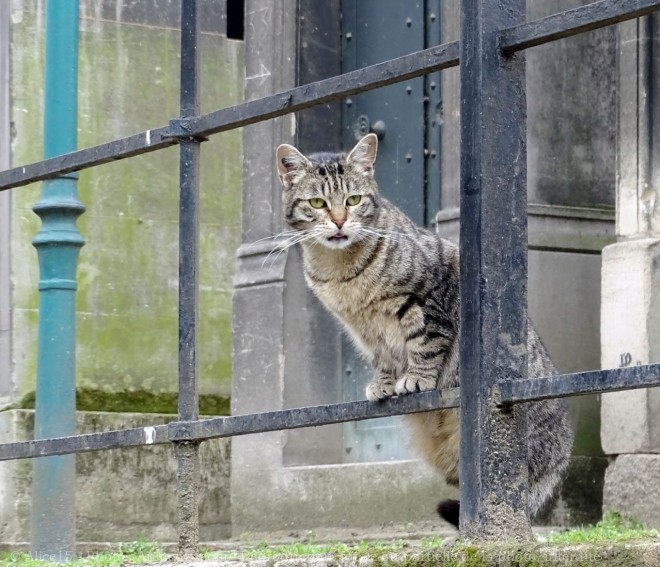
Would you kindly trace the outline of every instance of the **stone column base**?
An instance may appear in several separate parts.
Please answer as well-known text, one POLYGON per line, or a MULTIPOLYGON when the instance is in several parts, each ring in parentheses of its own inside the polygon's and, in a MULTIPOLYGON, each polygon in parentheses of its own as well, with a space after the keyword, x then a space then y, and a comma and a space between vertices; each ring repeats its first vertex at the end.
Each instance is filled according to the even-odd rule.
POLYGON ((625 517, 635 519, 650 528, 660 528, 660 492, 658 488, 660 484, 660 454, 624 454, 613 458, 608 467, 605 476, 603 503, 603 512, 612 511, 618 512, 625 517))

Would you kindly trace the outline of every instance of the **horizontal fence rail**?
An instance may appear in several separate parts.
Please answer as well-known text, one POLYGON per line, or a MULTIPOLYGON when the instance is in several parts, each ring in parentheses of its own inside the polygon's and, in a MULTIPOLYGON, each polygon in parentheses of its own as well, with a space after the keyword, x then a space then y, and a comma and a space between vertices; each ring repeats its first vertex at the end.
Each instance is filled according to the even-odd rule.
POLYGON ((526 380, 506 382, 498 385, 500 400, 503 404, 511 403, 537 401, 554 398, 600 393, 660 386, 660 364, 647 365, 612 369, 599 370, 534 378, 530 378, 526 380))
POLYGON ((137 428, 85 434, 73 436, 0 444, 0 461, 87 452, 119 448, 125 448, 156 444, 170 443, 167 424, 137 428))
MULTIPOLYGON (((42 440, 0 444, 0 461, 95 451, 122 447, 126 448, 170 443, 174 441, 194 441, 324 425, 460 407, 458 388, 435 391, 410 394, 375 402, 361 401, 306 407, 255 414, 203 419, 189 422, 175 421, 168 424, 42 440)), ((558 375, 501 383, 495 387, 501 404, 523 403, 555 398, 660 386, 660 364, 647 365, 558 375)))
POLYGON ((307 407, 223 418, 215 418, 193 422, 172 424, 172 440, 199 440, 248 434, 316 426, 383 417, 431 411, 441 409, 455 408, 459 406, 459 397, 458 388, 419 393, 373 402, 363 401, 307 407))
POLYGON ((418 393, 384 400, 377 403, 362 401, 334 404, 235 416, 205 419, 187 422, 178 421, 167 424, 123 430, 94 433, 52 439, 0 444, 0 461, 94 451, 121 447, 125 448, 168 443, 174 441, 200 440, 339 423, 459 407, 458 389, 418 393))
POLYGON ((459 42, 451 42, 334 77, 193 118, 172 120, 169 126, 152 129, 125 138, 38 162, 0 172, 0 191, 15 188, 56 176, 155 151, 179 143, 179 138, 204 137, 217 133, 227 131, 284 115, 347 96, 393 84, 458 65, 459 42))
POLYGON ((618 23, 648 15, 660 9, 660 0, 601 0, 586 5, 519 25, 501 32, 499 38, 499 47, 505 53, 511 53, 612 25, 618 23))

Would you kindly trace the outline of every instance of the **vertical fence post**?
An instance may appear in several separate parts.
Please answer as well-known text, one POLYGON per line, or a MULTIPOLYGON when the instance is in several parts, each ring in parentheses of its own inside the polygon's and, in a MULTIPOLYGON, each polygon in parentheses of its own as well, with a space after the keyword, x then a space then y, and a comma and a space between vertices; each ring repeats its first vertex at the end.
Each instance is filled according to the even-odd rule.
MULTIPOLYGON (((198 416, 198 382, 197 337, 198 306, 199 174, 200 140, 191 137, 180 139, 180 208, 179 231, 179 392, 178 411, 180 421, 196 420, 198 416)), ((178 470, 177 480, 179 521, 179 556, 184 557, 194 557, 198 554, 199 531, 199 442, 177 442, 176 447, 178 470)), ((187 118, 199 114, 198 74, 198 17, 196 0, 181 0, 181 52, 180 107, 181 118, 187 118)))
MULTIPOLYGON (((41 200, 32 208, 42 220, 42 225, 33 242, 37 249, 40 268, 38 350, 34 439, 75 435, 75 322, 76 274, 79 252, 84 243, 76 225, 76 219, 85 210, 77 195, 77 174, 69 174, 43 183, 41 200)), ((44 157, 48 158, 76 150, 77 139, 78 0, 61 0, 47 3, 44 123, 44 157)), ((31 550, 35 557, 60 561, 72 559, 75 551, 75 454, 36 459, 34 465, 31 519, 31 550)))
POLYGON ((462 538, 486 540, 529 539, 531 534, 527 513, 527 476, 524 409, 501 411, 496 408, 492 393, 493 384, 506 379, 524 379, 527 375, 527 317, 526 111, 524 55, 519 54, 505 60, 500 54, 497 43, 497 31, 525 21, 525 0, 461 0, 461 224, 460 228, 461 344, 460 352, 461 438, 460 465, 461 501, 460 527, 462 538))

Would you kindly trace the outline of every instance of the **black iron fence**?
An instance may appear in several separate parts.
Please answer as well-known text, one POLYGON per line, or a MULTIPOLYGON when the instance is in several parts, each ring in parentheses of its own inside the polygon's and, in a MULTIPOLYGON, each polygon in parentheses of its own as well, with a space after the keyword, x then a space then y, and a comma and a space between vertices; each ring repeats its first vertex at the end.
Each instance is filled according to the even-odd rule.
POLYGON ((525 22, 525 0, 462 0, 461 42, 448 43, 356 71, 204 115, 198 115, 198 25, 196 0, 182 0, 181 71, 181 116, 168 125, 80 151, 0 172, 0 191, 180 144, 179 421, 165 425, 0 445, 0 461, 165 443, 175 443, 179 467, 179 544, 181 554, 196 553, 198 541, 198 444, 206 439, 311 426, 454 407, 461 407, 461 533, 467 538, 528 537, 530 525, 525 513, 526 487, 521 452, 522 442, 511 406, 519 402, 660 385, 660 364, 527 379, 526 353, 510 346, 526 344, 526 289, 527 281, 525 68, 521 50, 660 11, 660 0, 603 0, 531 22, 525 22), (312 106, 458 65, 461 70, 461 304, 460 396, 456 389, 413 394, 376 403, 356 402, 229 417, 198 420, 196 350, 198 287, 198 233, 199 147, 207 136, 295 112, 312 106), (500 460, 492 456, 506 454, 509 471, 503 478, 500 460))

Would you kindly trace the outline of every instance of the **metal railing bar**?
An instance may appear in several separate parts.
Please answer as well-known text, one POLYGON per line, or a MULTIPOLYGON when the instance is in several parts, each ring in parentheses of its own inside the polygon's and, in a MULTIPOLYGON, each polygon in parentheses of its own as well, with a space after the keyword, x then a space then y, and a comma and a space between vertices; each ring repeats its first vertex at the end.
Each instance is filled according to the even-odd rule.
POLYGON ((437 71, 457 66, 459 61, 459 43, 455 41, 437 46, 327 79, 295 88, 276 95, 266 97, 197 117, 191 120, 191 132, 195 135, 205 136, 252 124, 340 98, 397 83, 437 71))
POLYGON ((650 365, 636 366, 614 369, 600 370, 527 379, 523 381, 512 381, 498 384, 500 401, 504 404, 545 400, 555 398, 597 393, 601 393, 660 386, 660 363, 650 365))
POLYGON ((499 47, 506 55, 522 50, 597 29, 644 16, 660 10, 660 0, 602 0, 526 23, 504 30, 499 35, 499 47))
MULTIPOLYGON (((180 137, 179 184, 180 189, 179 212, 179 313, 178 416, 181 421, 197 420, 199 416, 198 328, 199 310, 199 204, 201 139, 196 137, 180 137)), ((200 470, 199 443, 177 442, 175 449, 177 465, 178 552, 180 557, 194 558, 198 555, 199 533, 199 512, 200 470)), ((200 113, 199 92, 199 15, 197 0, 181 0, 180 87, 180 114, 182 120, 190 119, 200 113)))
MULTIPOLYGON (((198 303, 199 285, 199 199, 200 173, 200 139, 194 137, 180 138, 179 183, 180 189, 179 212, 179 303, 179 388, 178 405, 179 419, 187 421, 198 419, 198 383, 197 334, 199 311, 198 303)), ((198 17, 196 0, 183 0, 181 4, 181 86, 180 101, 181 119, 188 119, 199 113, 199 61, 197 45, 198 29, 198 17)))
MULTIPOLYGON (((457 388, 420 393, 393 398, 377 403, 362 401, 300 408, 271 412, 189 421, 131 429, 85 434, 66 437, 0 444, 0 461, 159 444, 164 444, 174 441, 199 440, 330 424, 459 407, 460 402, 457 388)), ((560 397, 660 386, 660 364, 601 370, 528 379, 524 381, 505 382, 496 385, 502 404, 536 401, 560 397)))
POLYGON ((215 418, 184 422, 174 422, 164 425, 86 434, 50 439, 0 444, 0 461, 102 450, 163 444, 176 441, 201 441, 207 439, 339 423, 458 407, 459 403, 458 388, 412 394, 388 399, 377 403, 362 401, 308 407, 253 414, 215 418))
POLYGON ((218 418, 189 422, 174 422, 169 424, 171 440, 199 440, 316 426, 383 417, 460 407, 458 388, 404 395, 375 403, 363 401, 307 407, 270 412, 218 418))
POLYGON ((490 39, 502 29, 526 21, 525 0, 461 0, 460 25, 461 48, 460 59, 460 328, 459 357, 461 398, 459 475, 460 479, 460 534, 463 539, 488 539, 494 537, 522 541, 532 537, 526 510, 528 490, 524 423, 519 412, 494 412, 493 403, 493 384, 510 378, 527 379, 527 349, 513 350, 512 344, 525 345, 527 341, 527 175, 525 57, 502 59, 490 39))
MULTIPOLYGON (((350 95, 364 92, 458 65, 459 42, 451 42, 337 76, 207 114, 189 120, 185 135, 202 137, 216 133, 230 130, 294 112, 350 95)), ((166 126, 139 133, 125 138, 38 162, 0 172, 0 192, 68 173, 158 150, 178 143, 178 137, 184 133, 166 126)))
POLYGON ((170 443, 167 424, 154 426, 85 434, 73 436, 0 444, 0 461, 87 452, 102 450, 170 443))
POLYGON ((73 172, 158 150, 177 144, 179 140, 169 137, 169 127, 161 127, 95 146, 0 172, 0 191, 23 186, 73 172))

